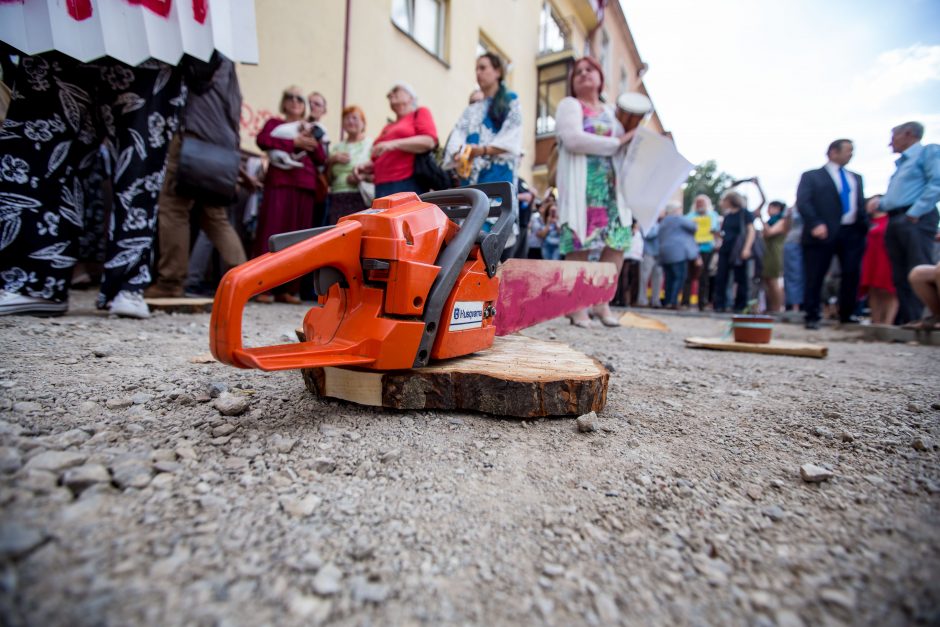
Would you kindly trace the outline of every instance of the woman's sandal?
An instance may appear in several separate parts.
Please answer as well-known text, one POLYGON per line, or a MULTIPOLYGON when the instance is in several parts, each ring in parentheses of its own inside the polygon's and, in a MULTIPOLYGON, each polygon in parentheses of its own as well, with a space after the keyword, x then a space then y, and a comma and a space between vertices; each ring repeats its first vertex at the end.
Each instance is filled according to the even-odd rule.
POLYGON ((583 318, 575 318, 575 314, 568 314, 566 316, 571 324, 580 328, 587 329, 594 328, 594 324, 591 319, 590 315, 583 318))
POLYGON ((604 326, 609 327, 619 327, 619 320, 611 315, 604 315, 596 310, 598 306, 596 306, 590 311, 590 316, 599 320, 604 326))

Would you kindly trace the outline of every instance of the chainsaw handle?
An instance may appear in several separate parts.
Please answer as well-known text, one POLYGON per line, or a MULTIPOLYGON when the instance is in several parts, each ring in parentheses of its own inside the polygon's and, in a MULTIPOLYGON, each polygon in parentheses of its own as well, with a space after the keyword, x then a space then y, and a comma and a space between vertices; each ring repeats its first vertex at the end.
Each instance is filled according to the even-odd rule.
POLYGON ((422 367, 427 364, 434 341, 436 337, 443 308, 474 245, 491 208, 488 197, 484 192, 468 187, 426 193, 421 196, 422 201, 435 204, 448 216, 464 217, 464 221, 457 233, 441 252, 434 264, 441 268, 429 291, 422 320, 425 327, 413 367, 422 367))
MULTIPOLYGON (((478 241, 488 276, 493 277, 507 241, 512 232, 512 224, 517 221, 518 212, 516 195, 512 184, 508 182, 492 182, 479 184, 443 191, 448 192, 458 192, 471 189, 482 191, 489 199, 498 198, 501 202, 499 206, 488 206, 487 218, 498 218, 491 230, 487 232, 478 231, 478 241)), ((421 196, 422 200, 437 204, 451 220, 465 218, 471 211, 466 200, 446 196, 438 197, 443 192, 432 192, 421 196)))
MULTIPOLYGON (((275 352, 278 347, 244 348, 242 344, 242 322, 245 305, 250 298, 296 279, 315 270, 327 267, 336 268, 344 277, 349 289, 350 302, 361 302, 361 280, 360 251, 362 224, 357 221, 346 221, 331 229, 275 252, 269 252, 232 269, 223 278, 217 290, 210 323, 210 350, 220 362, 243 368, 251 367, 243 357, 258 351, 275 352)), ((292 345, 284 345, 285 351, 291 349, 292 345)))

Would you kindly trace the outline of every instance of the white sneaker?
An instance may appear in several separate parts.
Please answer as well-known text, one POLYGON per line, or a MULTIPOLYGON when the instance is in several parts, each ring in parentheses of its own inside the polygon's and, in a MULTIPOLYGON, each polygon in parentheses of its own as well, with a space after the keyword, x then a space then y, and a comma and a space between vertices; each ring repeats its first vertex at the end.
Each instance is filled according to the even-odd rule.
POLYGON ((50 300, 22 295, 5 291, 0 291, 0 315, 23 314, 42 316, 56 316, 64 314, 68 308, 68 301, 58 302, 50 300))
POLYGON ((144 319, 150 317, 149 308, 145 301, 142 293, 123 290, 118 293, 109 306, 109 312, 117 316, 144 319))

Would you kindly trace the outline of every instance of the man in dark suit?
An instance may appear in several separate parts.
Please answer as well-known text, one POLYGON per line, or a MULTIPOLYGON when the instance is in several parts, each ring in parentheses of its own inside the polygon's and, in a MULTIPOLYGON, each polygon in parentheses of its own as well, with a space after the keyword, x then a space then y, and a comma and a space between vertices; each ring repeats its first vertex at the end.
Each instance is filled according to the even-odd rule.
POLYGON ((798 187, 796 204, 804 221, 802 240, 805 272, 804 303, 806 329, 818 329, 819 325, 823 282, 834 255, 838 256, 841 272, 839 295, 839 318, 842 323, 856 322, 853 313, 856 305, 861 262, 865 248, 868 220, 864 207, 862 176, 844 169, 853 156, 853 143, 846 139, 840 139, 831 143, 828 149, 828 162, 821 168, 805 172, 802 176, 798 187))

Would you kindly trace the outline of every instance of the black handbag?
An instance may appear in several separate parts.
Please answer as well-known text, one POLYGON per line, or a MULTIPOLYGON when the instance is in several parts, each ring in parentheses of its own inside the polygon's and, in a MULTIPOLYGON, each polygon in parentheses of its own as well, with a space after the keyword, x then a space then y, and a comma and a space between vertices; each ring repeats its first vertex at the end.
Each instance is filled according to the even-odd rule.
POLYGON ((199 139, 193 136, 183 136, 180 153, 177 174, 176 191, 178 195, 197 200, 209 206, 228 206, 235 201, 237 194, 237 186, 240 164, 240 156, 239 151, 222 147, 199 139))
POLYGON ((427 190, 440 190, 449 189, 454 186, 449 174, 442 169, 435 159, 433 150, 424 153, 416 154, 414 161, 414 176, 418 185, 427 190))

